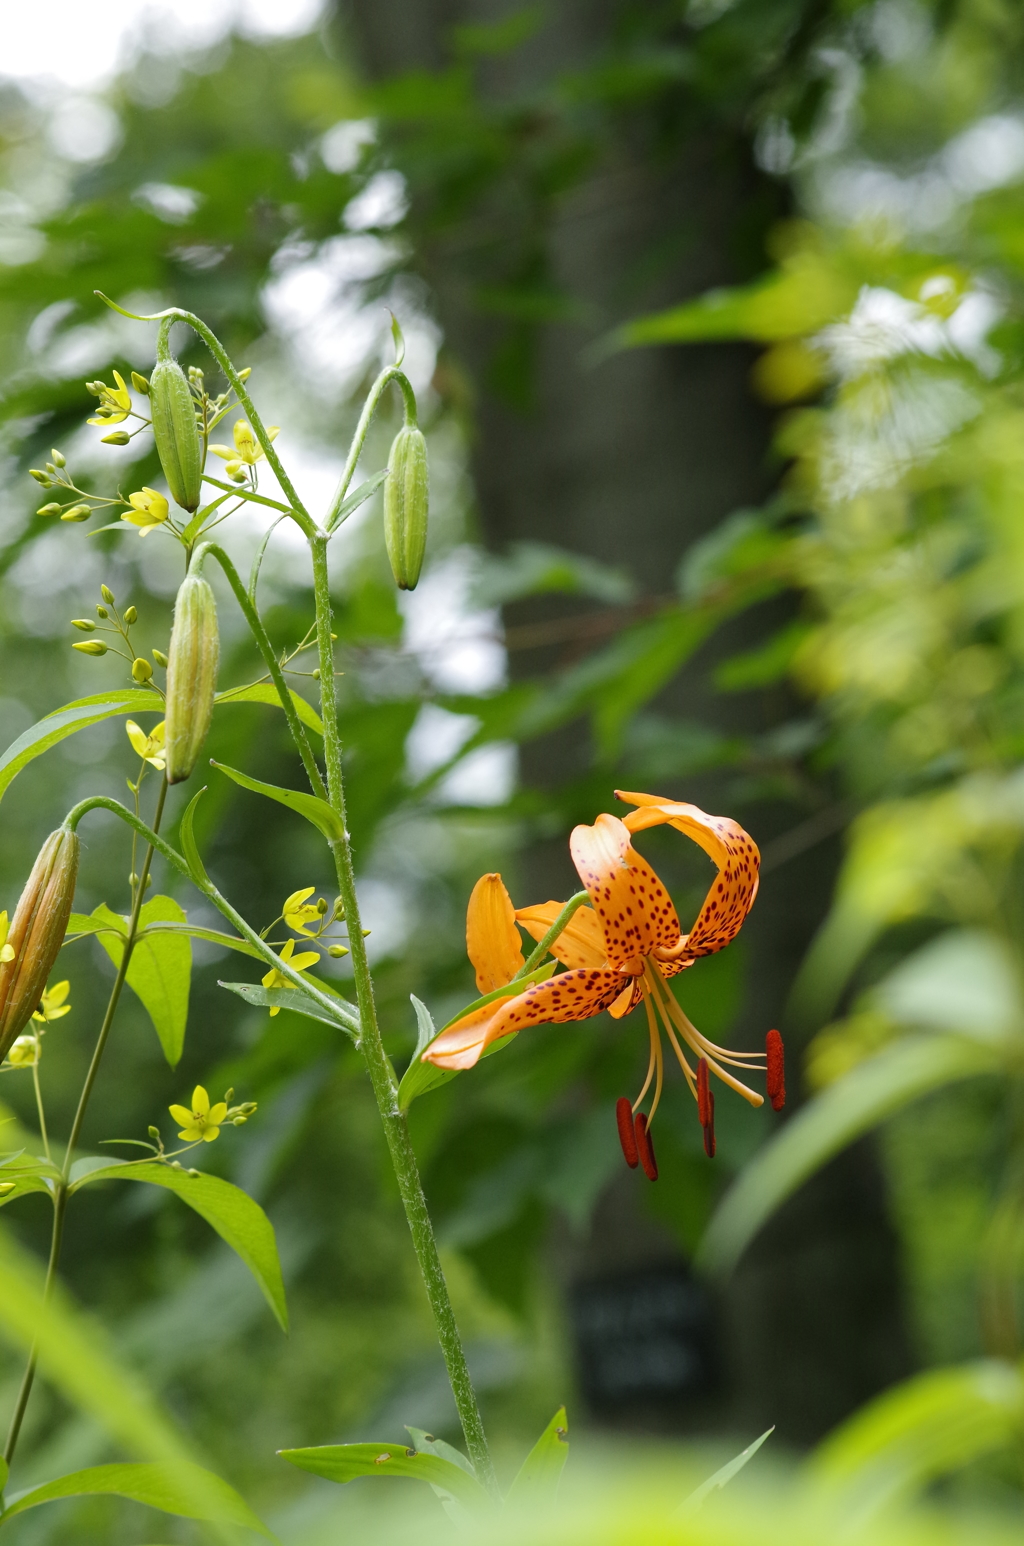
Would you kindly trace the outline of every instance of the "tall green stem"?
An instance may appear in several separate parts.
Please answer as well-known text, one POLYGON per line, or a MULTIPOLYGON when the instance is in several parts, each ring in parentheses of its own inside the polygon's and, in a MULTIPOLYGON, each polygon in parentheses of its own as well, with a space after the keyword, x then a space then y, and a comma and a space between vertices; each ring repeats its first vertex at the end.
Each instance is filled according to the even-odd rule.
POLYGON ((329 801, 340 817, 347 836, 332 843, 339 893, 344 904, 361 1028, 359 1045, 369 1073, 418 1261, 428 1296, 466 1442, 479 1479, 495 1497, 498 1492, 486 1436, 437 1249, 432 1224, 405 1113, 398 1106, 396 1077, 383 1045, 376 1013, 372 980, 361 923, 345 814, 341 745, 337 719, 326 534, 311 541, 320 669, 321 699, 329 801))
MULTIPOLYGON (((44 1287, 44 1302, 49 1300, 55 1283, 61 1253, 68 1196, 68 1183, 74 1154, 127 973, 139 928, 139 920, 155 846, 149 844, 134 899, 121 959, 80 1096, 68 1141, 60 1181, 56 1183, 50 1251, 44 1287)), ((4 1458, 9 1467, 14 1455, 35 1378, 37 1362, 37 1346, 32 1345, 4 1449, 4 1458)), ((168 787, 166 777, 162 780, 153 825, 154 834, 159 830, 168 787)))
POLYGON ((416 400, 410 383, 402 371, 396 366, 389 366, 381 373, 371 390, 364 405, 351 445, 339 485, 324 520, 324 530, 331 533, 337 525, 346 494, 359 459, 372 418, 388 385, 394 381, 402 391, 406 424, 415 425, 417 421, 416 400))

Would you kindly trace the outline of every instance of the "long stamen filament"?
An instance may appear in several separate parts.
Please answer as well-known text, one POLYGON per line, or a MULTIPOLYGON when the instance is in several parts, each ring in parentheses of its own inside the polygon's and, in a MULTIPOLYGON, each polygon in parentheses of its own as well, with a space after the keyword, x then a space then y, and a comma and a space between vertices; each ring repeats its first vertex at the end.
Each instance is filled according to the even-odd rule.
POLYGON ((649 1130, 660 1101, 664 1082, 664 1067, 663 1050, 660 1035, 656 1035, 653 1049, 656 1061, 656 1081, 654 1098, 647 1116, 647 1130, 649 1130))
POLYGON ((650 1038, 650 1056, 648 1070, 644 1084, 632 1108, 634 1117, 646 1095, 655 1072, 656 1064, 655 1048, 661 1044, 656 1020, 646 992, 644 999, 647 1014, 650 1038))
MULTIPOLYGON (((652 973, 652 981, 658 994, 659 1004, 664 1016, 671 1017, 683 1038, 693 1050, 706 1057, 710 1067, 725 1084, 734 1090, 756 1108, 764 1104, 764 1097, 753 1091, 729 1073, 710 1052, 708 1043, 689 1022, 667 984, 656 969, 652 973)), ((736 1066, 747 1067, 743 1063, 736 1066)))

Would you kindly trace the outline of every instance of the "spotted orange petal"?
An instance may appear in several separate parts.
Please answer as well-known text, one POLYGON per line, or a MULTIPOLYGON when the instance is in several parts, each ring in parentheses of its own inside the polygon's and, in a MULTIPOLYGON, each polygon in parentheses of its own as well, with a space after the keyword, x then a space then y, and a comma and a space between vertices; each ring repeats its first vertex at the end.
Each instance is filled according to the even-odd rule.
POLYGON ((422 1059, 444 1069, 465 1069, 473 1066, 494 1041, 532 1025, 571 1022, 589 1018, 608 1008, 623 992, 623 974, 611 970, 579 969, 561 973, 509 1000, 502 1001, 496 1012, 491 1004, 485 1008, 486 1019, 478 1019, 479 1012, 440 1034, 422 1054, 422 1059))
MULTIPOLYGON (((593 910, 584 906, 577 910, 550 948, 556 958, 570 968, 592 968, 605 966, 607 953, 598 920, 593 910)), ((545 935, 565 905, 554 901, 516 910, 515 918, 538 942, 545 935)))
POLYGON ((481 994, 486 994, 509 983, 524 964, 520 936, 515 924, 515 910, 499 873, 489 873, 482 876, 473 888, 468 904, 466 934, 468 955, 476 971, 476 982, 481 994))
POLYGON ((664 956, 667 976, 681 970, 695 958, 716 952, 734 939, 754 901, 758 889, 760 856, 756 844, 740 825, 730 818, 709 815, 693 805, 662 800, 646 794, 617 791, 617 797, 638 807, 624 818, 624 826, 632 833, 666 822, 698 843, 719 867, 720 874, 712 886, 689 935, 664 956))
POLYGON ((652 868, 630 847, 630 834, 623 822, 613 815, 601 814, 593 826, 577 825, 570 837, 570 853, 590 898, 604 937, 609 966, 639 972, 639 959, 659 948, 670 949, 680 942, 680 925, 671 899, 652 868))

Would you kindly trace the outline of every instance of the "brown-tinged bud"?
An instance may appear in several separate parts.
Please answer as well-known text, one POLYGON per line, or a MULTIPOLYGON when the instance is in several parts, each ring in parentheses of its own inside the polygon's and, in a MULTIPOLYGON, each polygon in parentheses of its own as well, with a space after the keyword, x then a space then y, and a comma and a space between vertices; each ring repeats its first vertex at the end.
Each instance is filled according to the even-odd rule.
POLYGON ((153 647, 151 652, 156 663, 160 666, 165 668, 168 664, 168 656, 162 651, 153 647))
POLYGON ((384 526, 387 551, 396 583, 400 589, 411 590, 417 585, 424 557, 427 533, 429 493, 426 443, 421 431, 415 426, 405 425, 395 438, 389 458, 388 475, 384 485, 384 526))
POLYGON ((170 352, 167 340, 170 326, 158 338, 158 360, 150 380, 150 400, 153 435, 161 466, 173 498, 179 506, 193 513, 200 503, 204 459, 202 442, 196 420, 195 405, 185 374, 170 352))
POLYGON ((13 958, 0 964, 0 1060, 7 1053, 36 1010, 64 938, 72 906, 79 860, 79 839, 75 832, 63 827, 50 834, 39 853, 14 914, 6 941, 14 950, 13 958))
POLYGON ((131 381, 136 391, 143 395, 149 395, 150 389, 150 384, 147 378, 141 374, 133 370, 131 373, 131 381))
POLYGON ((165 732, 167 782, 173 784, 189 778, 202 749, 212 716, 219 655, 219 639, 215 598, 207 581, 200 576, 188 575, 179 589, 176 599, 167 666, 165 732))
POLYGON ((67 522, 80 522, 88 519, 92 513, 92 508, 86 504, 76 504, 61 514, 61 520, 67 522))
POLYGON ((137 621, 138 615, 137 610, 134 605, 130 605, 125 611, 123 615, 123 620, 126 625, 131 626, 137 621))
POLYGON ((100 640, 89 640, 88 641, 76 642, 72 644, 72 648, 84 654, 92 656, 100 656, 105 655, 108 651, 108 646, 100 640))

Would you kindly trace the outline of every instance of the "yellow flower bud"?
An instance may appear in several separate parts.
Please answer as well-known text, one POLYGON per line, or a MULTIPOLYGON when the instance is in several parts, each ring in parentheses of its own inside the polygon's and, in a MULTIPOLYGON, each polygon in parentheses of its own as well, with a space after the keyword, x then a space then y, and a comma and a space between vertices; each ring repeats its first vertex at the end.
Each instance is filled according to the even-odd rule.
POLYGON ((40 469, 30 468, 30 475, 38 482, 46 487, 50 486, 51 480, 48 474, 40 469))
POLYGON ((104 601, 110 606, 115 605, 115 598, 113 593, 105 584, 101 584, 101 595, 104 601))
POLYGON ((149 395, 150 389, 150 384, 147 378, 141 374, 133 370, 131 374, 132 383, 136 391, 143 395, 149 395))
POLYGON ((52 449, 51 454, 53 462, 57 468, 63 469, 66 464, 66 458, 59 450, 52 449))
POLYGON ((79 840, 76 833, 63 827, 50 834, 43 845, 17 905, 6 942, 14 949, 14 958, 0 964, 0 1058, 5 1057, 39 1005, 47 980, 63 941, 73 901, 79 857, 79 840))
POLYGON ((169 321, 161 330, 158 340, 158 360, 150 380, 150 399, 153 434, 162 469, 173 497, 178 505, 193 513, 200 503, 204 459, 202 442, 196 420, 195 405, 184 371, 170 353, 168 341, 169 321))
POLYGON ((126 431, 116 431, 101 438, 101 443, 116 445, 120 446, 127 445, 130 441, 131 437, 126 431))
POLYGON ((71 625, 77 629, 84 632, 94 632, 97 625, 88 619, 73 619, 71 625))
POLYGON ((72 648, 82 653, 94 656, 101 656, 108 652, 108 646, 100 640, 89 640, 88 641, 76 642, 72 644, 72 648))
POLYGON ((153 674, 153 669, 148 660, 143 657, 137 657, 132 664, 131 673, 134 680, 139 684, 143 684, 149 681, 153 674))
POLYGON ((168 664, 168 657, 164 652, 158 649, 154 648, 151 652, 155 661, 160 666, 165 668, 168 664))
POLYGON ((59 514, 61 510, 60 504, 55 502, 44 505, 37 510, 37 515, 48 517, 59 514))
POLYGON ((212 715, 219 655, 219 639, 215 598, 207 581, 199 576, 188 575, 180 587, 176 598, 167 669, 165 738, 168 782, 172 784, 188 779, 201 752, 212 715))
POLYGON ((130 626, 134 624, 137 620, 138 615, 137 610, 134 605, 130 605, 125 611, 123 615, 123 620, 126 625, 130 626))
POLYGON ((92 513, 91 507, 86 504, 77 504, 61 514, 61 520, 68 522, 80 522, 88 519, 92 513))
POLYGON ((390 452, 388 474, 384 487, 384 527, 387 550, 395 580, 399 588, 409 590, 415 588, 420 574, 425 550, 428 514, 428 475, 426 445, 422 432, 415 426, 405 425, 395 438, 390 452))

